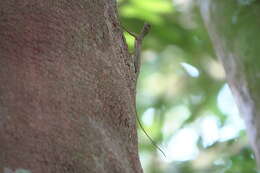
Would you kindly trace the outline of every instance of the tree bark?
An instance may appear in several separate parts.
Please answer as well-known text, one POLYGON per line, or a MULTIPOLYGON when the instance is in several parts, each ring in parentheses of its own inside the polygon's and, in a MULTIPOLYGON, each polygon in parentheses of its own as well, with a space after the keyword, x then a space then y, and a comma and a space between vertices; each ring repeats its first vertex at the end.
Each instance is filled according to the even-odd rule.
POLYGON ((245 1, 233 0, 198 0, 198 2, 202 16, 207 28, 217 54, 225 69, 228 83, 232 91, 242 116, 244 120, 251 145, 254 151, 258 166, 260 165, 260 89, 260 57, 260 51, 259 47, 260 43, 260 37, 259 33, 260 23, 259 19, 260 13, 260 6, 259 1, 249 0, 245 1))
POLYGON ((59 0, 21 0, 17 1, 11 0, 1 0, 0 5, 0 172, 8 173, 23 169, 28 172, 35 173, 123 173, 142 173, 137 150, 137 136, 135 122, 135 77, 134 70, 130 68, 132 63, 118 22, 115 3, 113 0, 79 0, 75 1, 59 0))

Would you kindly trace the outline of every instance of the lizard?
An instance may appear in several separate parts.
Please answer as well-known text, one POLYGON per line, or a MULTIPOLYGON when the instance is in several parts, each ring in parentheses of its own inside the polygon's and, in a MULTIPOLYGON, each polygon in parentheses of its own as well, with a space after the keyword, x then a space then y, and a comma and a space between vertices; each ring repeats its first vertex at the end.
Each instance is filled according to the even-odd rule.
MULTIPOLYGON (((151 28, 151 25, 147 23, 144 23, 144 25, 140 33, 138 34, 128 31, 126 28, 122 26, 123 29, 128 33, 135 38, 134 47, 134 52, 132 53, 132 57, 134 61, 134 66, 136 77, 136 82, 138 78, 141 66, 141 54, 142 42, 144 38, 149 32, 151 28)), ((151 142, 154 147, 157 148, 166 158, 166 154, 164 152, 149 135, 144 128, 137 114, 137 112, 135 108, 136 118, 138 123, 140 127, 145 134, 151 142)))

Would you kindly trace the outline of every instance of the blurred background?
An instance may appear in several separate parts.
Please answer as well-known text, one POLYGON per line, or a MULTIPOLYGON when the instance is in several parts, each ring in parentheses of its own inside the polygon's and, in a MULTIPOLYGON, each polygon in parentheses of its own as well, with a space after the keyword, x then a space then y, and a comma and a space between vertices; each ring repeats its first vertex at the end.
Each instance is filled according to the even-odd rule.
MULTIPOLYGON (((201 19, 199 12, 192 0, 118 0, 118 8, 121 24, 130 31, 137 33, 140 32, 144 22, 149 22, 152 26, 150 33, 146 36, 143 44, 142 61, 142 65, 137 88, 137 111, 141 121, 146 131, 156 142, 165 153, 166 157, 157 149, 154 147, 139 127, 138 131, 139 137, 139 150, 141 162, 145 173, 256 173, 255 167, 254 157, 248 143, 243 122, 240 117, 229 88, 225 81, 225 73, 214 52, 210 41, 201 19)), ((129 51, 133 51, 134 39, 127 33, 124 34, 129 47, 129 51)))

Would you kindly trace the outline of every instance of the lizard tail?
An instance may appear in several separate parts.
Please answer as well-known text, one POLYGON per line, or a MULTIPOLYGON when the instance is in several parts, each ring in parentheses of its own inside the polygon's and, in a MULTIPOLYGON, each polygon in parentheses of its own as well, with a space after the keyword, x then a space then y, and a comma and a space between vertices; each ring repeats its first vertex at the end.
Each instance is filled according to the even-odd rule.
POLYGON ((143 127, 141 122, 137 114, 136 113, 137 120, 140 127, 145 134, 149 139, 154 147, 158 149, 164 156, 166 159, 166 154, 165 153, 157 144, 148 134, 145 130, 144 127, 143 127))

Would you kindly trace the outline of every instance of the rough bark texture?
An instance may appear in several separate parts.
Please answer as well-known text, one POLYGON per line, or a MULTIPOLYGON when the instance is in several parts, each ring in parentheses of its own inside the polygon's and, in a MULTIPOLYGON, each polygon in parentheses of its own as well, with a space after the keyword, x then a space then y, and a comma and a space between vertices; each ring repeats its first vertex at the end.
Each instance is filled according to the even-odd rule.
POLYGON ((73 1, 65 0, 1 0, 0 5, 0 172, 8 173, 20 169, 33 173, 137 173, 142 172, 137 151, 137 138, 135 124, 135 79, 134 71, 130 68, 132 63, 117 20, 115 4, 114 0, 77 0, 73 1))
POLYGON ((260 23, 259 16, 260 18, 260 5, 259 1, 249 0, 197 0, 200 7, 202 16, 206 25, 218 56, 224 66, 226 72, 227 80, 235 98, 246 125, 249 139, 255 154, 259 166, 260 164, 260 79, 260 51, 259 47, 260 43, 260 37, 259 33, 260 23))

